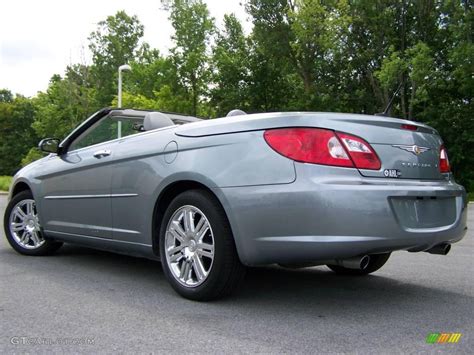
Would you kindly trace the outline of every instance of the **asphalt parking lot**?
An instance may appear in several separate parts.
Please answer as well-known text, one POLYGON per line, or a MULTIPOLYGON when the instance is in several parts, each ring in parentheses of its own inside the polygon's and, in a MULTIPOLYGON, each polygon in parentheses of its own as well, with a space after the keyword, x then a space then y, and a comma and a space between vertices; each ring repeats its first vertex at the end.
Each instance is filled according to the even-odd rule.
MULTIPOLYGON (((241 292, 231 298, 211 303, 200 303, 184 300, 175 294, 164 278, 160 263, 66 245, 53 257, 25 257, 14 252, 7 244, 1 226, 0 253, 0 353, 42 353, 59 352, 92 353, 102 352, 179 353, 392 353, 442 352, 470 353, 474 347, 474 266, 474 205, 470 204, 469 231, 464 240, 454 246, 448 256, 401 252, 394 253, 386 266, 373 275, 363 278, 337 276, 324 267, 295 270, 288 270, 277 267, 254 268, 249 271, 241 292), (454 332, 463 334, 458 344, 426 344, 426 335, 434 332, 454 332)), ((0 214, 2 218, 7 196, 0 196, 0 214)))

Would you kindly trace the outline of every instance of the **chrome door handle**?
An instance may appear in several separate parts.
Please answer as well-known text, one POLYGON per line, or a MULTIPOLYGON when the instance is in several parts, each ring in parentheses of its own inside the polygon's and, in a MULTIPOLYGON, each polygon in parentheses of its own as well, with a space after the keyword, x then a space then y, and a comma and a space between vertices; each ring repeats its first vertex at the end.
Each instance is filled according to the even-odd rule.
POLYGON ((103 157, 109 156, 111 153, 111 151, 109 150, 103 149, 105 150, 100 150, 93 153, 93 155, 94 157, 99 159, 103 157))

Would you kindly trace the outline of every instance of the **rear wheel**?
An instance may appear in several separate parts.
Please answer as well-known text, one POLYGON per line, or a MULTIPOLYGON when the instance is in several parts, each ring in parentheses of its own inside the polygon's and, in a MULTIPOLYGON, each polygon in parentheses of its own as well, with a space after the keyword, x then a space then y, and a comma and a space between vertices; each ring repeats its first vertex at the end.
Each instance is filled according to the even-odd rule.
POLYGON ((239 286, 245 273, 245 267, 241 264, 237 254, 233 237, 228 220, 223 209, 214 196, 203 190, 189 190, 177 196, 171 203, 165 213, 160 231, 160 254, 165 275, 172 286, 181 296, 192 300, 205 301, 222 297, 231 293, 239 286))
POLYGON ((7 206, 4 217, 4 227, 6 238, 13 249, 20 253, 25 255, 38 256, 51 254, 63 244, 52 240, 45 239, 40 223, 35 201, 30 191, 23 191, 14 196, 7 206))
POLYGON ((388 260, 391 254, 392 253, 386 253, 384 254, 376 254, 370 255, 370 259, 367 266, 363 269, 353 269, 347 268, 337 265, 327 265, 330 269, 338 274, 349 275, 366 275, 376 271, 380 269, 388 260))

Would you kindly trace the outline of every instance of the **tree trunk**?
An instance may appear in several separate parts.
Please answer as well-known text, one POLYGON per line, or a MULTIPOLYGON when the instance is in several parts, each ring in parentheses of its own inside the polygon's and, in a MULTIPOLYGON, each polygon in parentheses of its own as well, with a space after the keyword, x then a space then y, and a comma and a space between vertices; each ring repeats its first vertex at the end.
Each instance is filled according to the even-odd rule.
POLYGON ((416 84, 412 79, 411 82, 411 95, 409 105, 408 119, 412 120, 413 118, 413 114, 414 102, 416 90, 416 84))
POLYGON ((192 73, 190 80, 191 78, 192 96, 192 107, 193 113, 192 111, 193 116, 196 116, 197 114, 197 103, 198 95, 197 90, 196 79, 194 73, 192 73))
POLYGON ((307 94, 311 93, 313 88, 313 83, 311 78, 311 74, 306 70, 303 69, 301 72, 301 76, 304 84, 304 89, 307 94))
POLYGON ((400 92, 401 104, 402 118, 407 118, 406 98, 405 95, 405 80, 403 72, 400 76, 401 88, 400 92))
POLYGON ((381 107, 381 108, 380 112, 384 110, 387 104, 389 99, 388 99, 386 94, 384 94, 382 90, 378 84, 377 83, 374 77, 372 72, 369 70, 367 70, 366 75, 369 81, 370 85, 375 96, 381 107))

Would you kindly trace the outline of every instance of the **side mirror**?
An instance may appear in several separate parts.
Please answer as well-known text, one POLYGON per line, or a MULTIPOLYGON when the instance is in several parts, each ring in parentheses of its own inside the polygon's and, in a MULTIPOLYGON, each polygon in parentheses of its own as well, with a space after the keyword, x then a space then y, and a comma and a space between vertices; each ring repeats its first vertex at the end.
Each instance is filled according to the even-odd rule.
POLYGON ((40 141, 38 147, 41 151, 49 153, 58 153, 59 143, 60 145, 60 140, 56 138, 47 138, 40 141))

